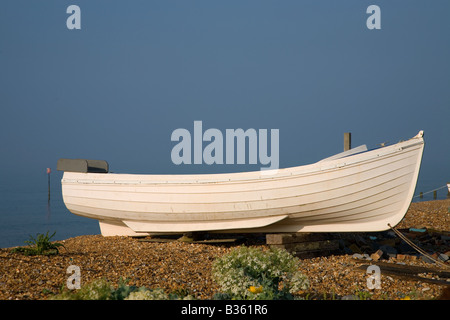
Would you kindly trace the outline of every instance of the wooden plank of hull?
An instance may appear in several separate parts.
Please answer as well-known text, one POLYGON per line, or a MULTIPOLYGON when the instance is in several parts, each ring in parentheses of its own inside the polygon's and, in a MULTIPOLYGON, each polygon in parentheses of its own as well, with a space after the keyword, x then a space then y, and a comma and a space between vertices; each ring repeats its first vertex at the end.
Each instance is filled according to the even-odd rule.
POLYGON ((62 181, 64 201, 70 212, 99 220, 118 221, 123 227, 124 223, 136 232, 152 232, 169 231, 170 224, 177 225, 173 230, 187 231, 212 230, 256 232, 300 232, 375 231, 387 229, 387 224, 396 225, 402 219, 408 208, 415 188, 423 150, 423 139, 419 138, 342 159, 328 161, 300 167, 281 169, 274 176, 262 176, 260 172, 208 175, 178 175, 174 176, 150 175, 65 173, 62 181))
MULTIPOLYGON (((203 200, 209 194, 192 194, 189 198, 184 195, 172 195, 172 201, 152 201, 153 194, 149 194, 149 200, 145 201, 145 194, 139 195, 139 199, 131 199, 134 193, 128 193, 121 197, 117 194, 116 199, 111 199, 112 195, 105 192, 99 197, 82 196, 83 191, 79 192, 77 196, 65 194, 65 199, 68 203, 94 207, 100 207, 114 211, 126 212, 131 206, 134 212, 145 212, 148 219, 158 219, 158 215, 162 213, 171 213, 174 220, 182 219, 182 215, 190 214, 190 219, 199 220, 204 219, 204 213, 216 212, 231 216, 239 211, 239 215, 233 218, 239 218, 247 211, 287 208, 301 204, 306 205, 309 212, 318 206, 322 207, 326 203, 332 201, 333 206, 341 202, 348 202, 347 198, 352 197, 360 198, 363 191, 369 195, 379 189, 383 190, 394 187, 398 184, 408 183, 413 167, 404 167, 383 175, 345 186, 341 185, 327 189, 323 188, 314 188, 314 192, 302 192, 302 188, 293 187, 286 191, 284 196, 278 195, 275 188, 271 198, 265 197, 259 192, 253 191, 244 196, 240 194, 230 194, 236 198, 231 201, 219 201, 215 202, 209 197, 210 201, 203 200), (185 199, 192 200, 189 202, 185 199)), ((225 200, 224 194, 217 193, 217 198, 225 200)))

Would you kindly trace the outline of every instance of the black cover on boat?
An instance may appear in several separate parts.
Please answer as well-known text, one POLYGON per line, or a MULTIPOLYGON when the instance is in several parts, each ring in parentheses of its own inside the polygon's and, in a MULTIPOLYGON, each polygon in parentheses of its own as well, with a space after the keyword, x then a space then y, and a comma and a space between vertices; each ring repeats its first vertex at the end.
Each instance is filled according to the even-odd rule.
POLYGON ((62 158, 58 159, 57 166, 57 171, 81 172, 88 173, 108 173, 109 167, 107 162, 103 160, 98 160, 76 159, 66 159, 62 158))

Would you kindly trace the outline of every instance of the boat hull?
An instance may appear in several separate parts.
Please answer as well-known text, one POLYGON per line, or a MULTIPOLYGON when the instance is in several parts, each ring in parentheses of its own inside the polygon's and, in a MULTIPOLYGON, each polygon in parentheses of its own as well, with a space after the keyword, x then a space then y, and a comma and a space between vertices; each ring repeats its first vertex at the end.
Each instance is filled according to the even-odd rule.
POLYGON ((179 233, 200 231, 209 232, 362 232, 381 231, 398 224, 407 212, 413 196, 419 172, 424 146, 423 136, 419 134, 412 139, 393 145, 342 158, 319 162, 309 165, 276 170, 271 174, 258 171, 241 173, 190 175, 151 175, 99 173, 64 172, 62 180, 63 199, 69 211, 78 215, 99 220, 102 235, 142 235, 158 233, 179 233))

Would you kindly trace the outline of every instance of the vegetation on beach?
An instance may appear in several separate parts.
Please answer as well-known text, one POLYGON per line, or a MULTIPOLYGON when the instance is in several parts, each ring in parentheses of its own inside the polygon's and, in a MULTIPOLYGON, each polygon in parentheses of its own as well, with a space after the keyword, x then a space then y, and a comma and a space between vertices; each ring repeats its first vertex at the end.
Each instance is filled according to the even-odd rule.
POLYGON ((121 279, 117 287, 112 284, 108 281, 104 279, 97 279, 83 286, 78 290, 74 290, 62 289, 60 293, 51 297, 52 300, 189 300, 195 298, 181 290, 168 294, 159 288, 155 289, 149 289, 145 287, 128 286, 128 280, 121 279))
MULTIPOLYGON (((262 250, 257 248, 250 248, 243 246, 215 260, 213 268, 213 277, 220 287, 222 291, 214 296, 214 299, 251 299, 260 300, 293 299, 296 292, 307 289, 309 285, 308 278, 298 271, 299 259, 294 257, 285 250, 279 249, 262 250)), ((182 300, 190 300, 196 298, 183 289, 168 293, 159 288, 151 289, 144 287, 129 286, 126 281, 120 280, 118 286, 114 286, 104 279, 97 279, 76 290, 63 289, 60 293, 50 298, 57 300, 182 300)))
MULTIPOLYGON (((344 296, 338 295, 334 292, 326 293, 311 292, 309 280, 299 269, 300 260, 283 249, 272 248, 265 250, 260 248, 241 246, 218 258, 212 264, 212 277, 221 290, 212 297, 217 300, 290 300, 294 299, 311 300, 373 300, 371 291, 357 289, 354 293, 344 296)), ((113 284, 102 277, 86 284, 79 289, 73 290, 62 287, 59 294, 50 295, 49 299, 56 300, 191 300, 199 299, 184 288, 174 289, 169 293, 161 288, 150 289, 143 286, 139 287, 128 284, 129 280, 120 279, 118 285, 113 284)), ((400 300, 421 299, 418 294, 410 293, 401 296, 400 300)))
POLYGON ((272 248, 268 250, 263 250, 260 248, 255 248, 242 246, 233 250, 229 253, 219 258, 214 262, 212 272, 213 278, 219 285, 222 292, 215 295, 215 299, 239 299, 262 300, 294 299, 296 293, 302 290, 308 289, 309 285, 308 278, 299 271, 299 259, 293 256, 284 249, 272 248))
POLYGON ((64 247, 63 244, 55 242, 51 242, 51 240, 56 233, 56 232, 49 236, 48 231, 45 235, 38 233, 36 237, 30 236, 30 240, 24 242, 29 245, 25 247, 18 247, 11 250, 11 252, 18 253, 22 253, 26 255, 54 255, 59 253, 59 247, 64 247))

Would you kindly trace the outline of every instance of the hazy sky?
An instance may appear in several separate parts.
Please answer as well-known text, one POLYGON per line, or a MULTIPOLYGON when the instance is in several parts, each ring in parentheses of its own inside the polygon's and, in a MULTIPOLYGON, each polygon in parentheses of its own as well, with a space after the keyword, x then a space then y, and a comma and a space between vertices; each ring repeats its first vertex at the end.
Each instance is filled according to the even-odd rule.
POLYGON ((308 164, 343 150, 343 132, 352 132, 352 146, 366 144, 371 148, 382 142, 394 143, 412 137, 424 129, 426 143, 420 179, 432 179, 435 188, 450 181, 450 1, 400 1, 324 0, 266 1, 262 0, 96 1, 28 1, 2 0, 0 12, 0 178, 15 174, 45 174, 45 167, 51 167, 55 172, 58 158, 106 159, 115 172, 178 173, 240 171, 261 167, 220 165, 174 165, 171 160, 171 133, 179 127, 193 131, 194 120, 201 120, 204 128, 279 129, 280 167, 308 164), (366 22, 370 15, 365 10, 374 3, 381 9, 381 29, 368 29, 366 22), (81 8, 81 29, 68 29, 66 22, 71 15, 65 11, 71 4, 81 8))

